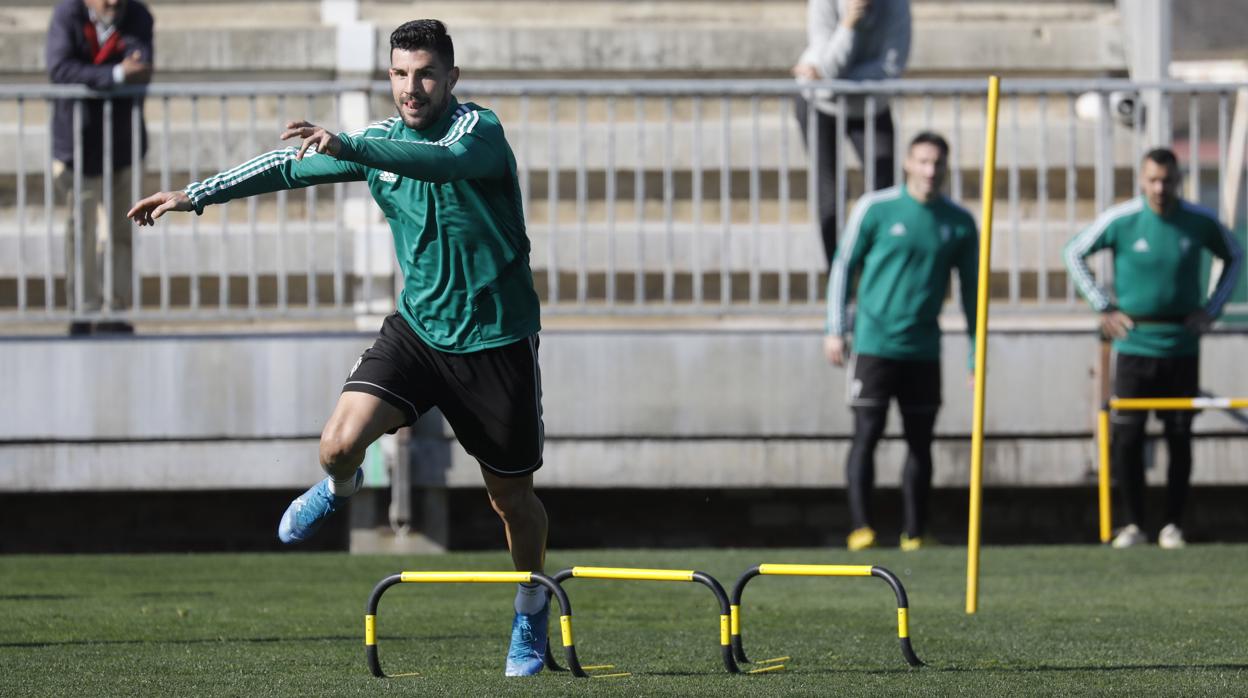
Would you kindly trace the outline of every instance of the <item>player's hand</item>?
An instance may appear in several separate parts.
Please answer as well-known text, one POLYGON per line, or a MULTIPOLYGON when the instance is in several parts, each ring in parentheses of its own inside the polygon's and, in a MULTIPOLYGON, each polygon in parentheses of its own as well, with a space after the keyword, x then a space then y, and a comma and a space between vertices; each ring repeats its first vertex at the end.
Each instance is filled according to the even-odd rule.
POLYGON ((151 81, 152 73, 152 65, 143 61, 141 53, 136 50, 124 58, 121 62, 123 73, 123 82, 127 84, 145 84, 151 81))
POLYGON ((1186 316, 1184 323, 1185 328, 1189 331, 1196 334, 1203 334, 1209 330, 1214 320, 1205 310, 1201 309, 1193 312, 1186 316))
POLYGON ((791 73, 796 79, 806 81, 816 81, 822 78, 816 65, 810 63, 800 62, 791 68, 791 73))
POLYGON ((825 356, 832 365, 840 367, 844 365, 850 349, 848 340, 840 336, 829 334, 824 337, 823 347, 825 356))
POLYGON ((134 204, 126 216, 141 227, 154 225, 156 220, 169 210, 186 212, 193 211, 194 207, 189 198, 184 191, 175 191, 173 192, 159 192, 143 199, 134 204))
POLYGON ((841 20, 841 24, 849 29, 854 29, 863 19, 867 13, 871 5, 872 0, 847 0, 845 14, 841 20))
POLYGON ((1134 322, 1125 314, 1120 311, 1114 310, 1101 313, 1100 321, 1100 328, 1103 335, 1113 339, 1121 339, 1126 337, 1128 332, 1134 327, 1134 322))
POLYGON ((303 142, 296 155, 296 160, 302 160, 304 156, 309 150, 336 157, 341 151, 341 142, 338 135, 324 128, 305 121, 293 121, 288 123, 280 138, 284 140, 295 138, 302 138, 303 142))

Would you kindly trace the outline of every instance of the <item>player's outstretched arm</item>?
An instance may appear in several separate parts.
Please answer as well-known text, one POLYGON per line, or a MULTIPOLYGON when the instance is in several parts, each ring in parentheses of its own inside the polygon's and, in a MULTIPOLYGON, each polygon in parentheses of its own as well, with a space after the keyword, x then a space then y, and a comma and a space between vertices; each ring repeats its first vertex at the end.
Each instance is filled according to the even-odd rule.
POLYGON ((126 216, 141 227, 154 225, 156 220, 169 211, 178 211, 187 212, 194 211, 194 207, 190 199, 184 191, 166 191, 153 194, 135 203, 129 211, 126 216))

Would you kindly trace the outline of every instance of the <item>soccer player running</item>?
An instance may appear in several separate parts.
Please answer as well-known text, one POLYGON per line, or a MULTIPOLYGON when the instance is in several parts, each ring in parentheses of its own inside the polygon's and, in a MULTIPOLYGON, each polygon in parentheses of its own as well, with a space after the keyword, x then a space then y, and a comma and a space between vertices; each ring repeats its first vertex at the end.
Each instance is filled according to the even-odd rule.
MULTIPOLYGON (((294 500, 281 519, 277 534, 285 544, 305 541, 361 487, 365 448, 382 435, 412 423, 436 405, 448 420, 462 446, 479 461, 491 504, 502 520, 516 570, 542 571, 547 537, 547 515, 533 488, 533 473, 542 465, 543 429, 538 355, 539 303, 533 283, 515 159, 496 114, 473 103, 459 103, 452 93, 459 76, 452 40, 439 20, 417 20, 402 25, 392 33, 390 79, 397 115, 346 135, 303 121, 288 123, 281 139, 302 139, 301 146, 271 152, 178 191, 157 193, 136 203, 128 215, 140 225, 151 225, 167 211, 202 211, 206 206, 262 193, 332 182, 364 181, 388 220, 404 278, 397 311, 386 319, 374 344, 356 361, 320 439, 320 463, 329 476, 294 500)), ((543 588, 520 585, 505 672, 509 677, 540 672, 546 644, 549 600, 543 588)))
POLYGON ((978 247, 977 227, 971 215, 940 192, 947 172, 948 145, 940 135, 924 131, 911 140, 904 163, 905 184, 863 195, 853 209, 832 266, 828 288, 828 317, 824 348, 827 359, 838 367, 850 363, 848 382, 849 402, 854 414, 854 434, 847 465, 847 488, 853 528, 846 541, 851 552, 876 546, 869 499, 874 483, 874 452, 884 430, 890 399, 897 399, 909 454, 903 471, 904 527, 899 546, 909 552, 935 542, 925 534, 932 474, 931 447, 935 420, 941 403, 940 332, 938 321, 953 268, 958 270, 968 333, 974 332, 978 247), (855 356, 851 361, 846 308, 851 279, 859 272, 856 318, 852 333, 855 356))
MULTIPOLYGON (((1197 397, 1199 388, 1199 336, 1209 328, 1234 290, 1243 255, 1241 247, 1213 212, 1180 199, 1181 172, 1174 152, 1160 147, 1145 154, 1140 169, 1141 196, 1108 209, 1066 245, 1064 256, 1068 270, 1093 308, 1101 313, 1100 326, 1104 335, 1113 339, 1116 355, 1113 394, 1121 398, 1197 397), (1097 286, 1084 258, 1103 248, 1113 252, 1113 297, 1097 286), (1206 299, 1201 283, 1202 249, 1208 249, 1225 263, 1213 293, 1206 299)), ((1125 500, 1126 524, 1111 542, 1116 549, 1148 543, 1144 530, 1144 445, 1147 411, 1125 411, 1112 414, 1111 457, 1125 500)), ((1169 550, 1185 546, 1181 523, 1191 475, 1191 411, 1157 411, 1163 424, 1169 459, 1165 523, 1158 536, 1158 545, 1169 550)))

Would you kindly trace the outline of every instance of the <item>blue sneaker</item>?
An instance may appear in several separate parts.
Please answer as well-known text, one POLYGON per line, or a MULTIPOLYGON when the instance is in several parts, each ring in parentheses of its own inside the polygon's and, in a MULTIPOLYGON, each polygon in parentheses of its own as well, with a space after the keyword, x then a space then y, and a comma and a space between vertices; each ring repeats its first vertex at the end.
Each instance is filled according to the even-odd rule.
MULTIPOLYGON (((281 542, 288 544, 300 543, 311 537, 321 525, 323 521, 336 511, 347 501, 350 497, 338 497, 332 494, 329 488, 329 477, 319 482, 293 501, 283 515, 279 523, 278 536, 281 542)), ((358 469, 355 476, 357 491, 362 482, 363 476, 363 469, 358 469)))
POLYGON ((548 638, 548 624, 550 601, 548 596, 546 602, 540 611, 532 614, 516 613, 512 626, 510 647, 507 658, 505 672, 505 676, 530 676, 538 674, 544 666, 544 659, 548 638))

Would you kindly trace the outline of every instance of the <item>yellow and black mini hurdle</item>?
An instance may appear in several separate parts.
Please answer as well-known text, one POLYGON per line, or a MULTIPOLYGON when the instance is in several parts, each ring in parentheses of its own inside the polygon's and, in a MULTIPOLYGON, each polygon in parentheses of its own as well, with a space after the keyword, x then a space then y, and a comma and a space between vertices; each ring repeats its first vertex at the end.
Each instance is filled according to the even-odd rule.
MULTIPOLYGON (((741 633, 741 599, 747 582, 760 575, 790 576, 855 577, 876 577, 884 580, 894 591, 897 601, 897 625, 902 655, 910 666, 923 666, 923 662, 914 653, 909 635, 908 618, 908 599, 903 586, 893 573, 882 567, 866 565, 761 564, 750 568, 737 580, 732 594, 730 612, 731 643, 735 659, 742 664, 751 662, 744 651, 741 633)), ((764 661, 758 663, 771 663, 789 658, 783 657, 764 661)))
POLYGON ((576 655, 572 631, 572 609, 567 596, 558 583, 545 574, 527 572, 435 571, 405 571, 385 578, 376 585, 368 599, 365 618, 365 638, 366 656, 370 672, 377 677, 386 677, 379 661, 377 644, 376 619, 379 601, 387 589, 399 583, 537 583, 547 588, 561 609, 560 622, 562 639, 569 671, 576 677, 587 676, 576 655))
MULTIPOLYGON (((721 584, 713 577, 703 572, 688 570, 588 567, 577 566, 560 571, 553 575, 554 582, 561 585, 568 578, 647 581, 696 582, 705 586, 713 592, 720 607, 720 642, 723 665, 729 673, 741 673, 734 659, 730 644, 729 626, 730 612, 727 594, 721 584)), ((548 646, 546 661, 548 667, 556 671, 562 668, 555 662, 548 646)))
POLYGON ((1097 426, 1099 524, 1099 535, 1102 543, 1110 543, 1112 536, 1111 475, 1110 468, 1110 424, 1109 411, 1174 410, 1190 411, 1208 409, 1239 409, 1248 408, 1248 398, 1115 398, 1110 399, 1098 413, 1097 426))

